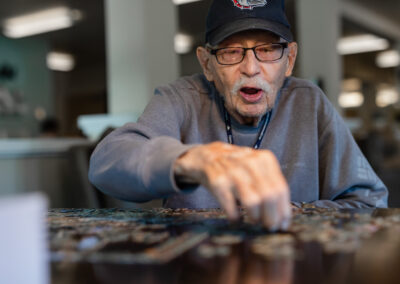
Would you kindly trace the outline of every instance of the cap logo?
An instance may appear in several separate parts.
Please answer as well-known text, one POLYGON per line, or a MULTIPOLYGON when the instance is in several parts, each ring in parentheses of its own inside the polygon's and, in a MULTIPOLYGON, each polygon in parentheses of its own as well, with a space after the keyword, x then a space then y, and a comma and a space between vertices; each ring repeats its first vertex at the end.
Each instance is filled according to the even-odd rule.
POLYGON ((267 0, 232 0, 235 6, 243 10, 243 9, 247 9, 251 10, 256 7, 262 7, 267 5, 267 0))

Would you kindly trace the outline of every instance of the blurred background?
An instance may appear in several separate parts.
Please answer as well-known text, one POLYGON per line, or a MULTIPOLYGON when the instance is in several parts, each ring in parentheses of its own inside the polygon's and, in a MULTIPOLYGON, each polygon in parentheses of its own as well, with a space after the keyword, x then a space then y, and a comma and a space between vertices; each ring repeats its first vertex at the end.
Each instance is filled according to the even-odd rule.
MULTIPOLYGON (((107 198, 94 189, 87 180, 88 158, 96 143, 112 129, 130 121, 135 121, 151 97, 156 86, 169 82, 181 76, 201 72, 195 54, 196 46, 203 44, 205 19, 210 0, 27 0, 0 1, 0 196, 39 191, 47 195, 50 207, 136 206, 107 198)), ((357 142, 375 170, 390 189, 390 205, 400 207, 400 158, 399 150, 400 132, 399 73, 400 57, 400 0, 286 0, 287 11, 296 40, 299 44, 299 54, 294 75, 311 80, 322 88, 348 124, 357 142)))

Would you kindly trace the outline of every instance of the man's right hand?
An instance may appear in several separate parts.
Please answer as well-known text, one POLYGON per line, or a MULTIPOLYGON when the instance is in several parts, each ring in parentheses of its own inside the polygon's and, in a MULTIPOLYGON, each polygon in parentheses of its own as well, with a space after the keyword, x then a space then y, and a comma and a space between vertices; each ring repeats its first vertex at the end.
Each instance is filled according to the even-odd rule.
POLYGON ((260 223, 270 230, 287 229, 290 223, 291 211, 289 187, 280 169, 279 162, 270 150, 256 150, 246 147, 241 147, 221 142, 208 144, 194 147, 177 159, 174 165, 174 171, 176 179, 201 184, 209 190, 217 199, 222 207, 226 212, 229 219, 235 220, 239 217, 236 203, 237 199, 247 209, 250 216, 254 221, 260 223))

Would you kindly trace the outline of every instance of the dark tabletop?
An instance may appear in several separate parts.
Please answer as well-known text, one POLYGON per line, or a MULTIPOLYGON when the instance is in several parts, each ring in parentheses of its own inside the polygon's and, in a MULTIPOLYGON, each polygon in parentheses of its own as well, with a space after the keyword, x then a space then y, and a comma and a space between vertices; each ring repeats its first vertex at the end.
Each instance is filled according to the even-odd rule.
POLYGON ((142 210, 101 209, 54 209, 49 211, 48 217, 52 270, 52 283, 152 283, 156 284, 183 283, 240 284, 285 283, 400 283, 400 209, 352 210, 337 210, 306 207, 299 209, 295 209, 292 224, 287 232, 269 232, 259 226, 252 224, 243 209, 241 221, 234 223, 228 222, 223 212, 217 209, 212 210, 164 209, 142 210))

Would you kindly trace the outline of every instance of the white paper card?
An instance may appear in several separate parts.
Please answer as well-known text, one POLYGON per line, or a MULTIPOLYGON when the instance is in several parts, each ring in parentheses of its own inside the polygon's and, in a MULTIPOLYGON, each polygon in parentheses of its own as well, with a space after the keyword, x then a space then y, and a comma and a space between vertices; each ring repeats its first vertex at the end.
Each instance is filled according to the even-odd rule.
POLYGON ((50 275, 48 257, 46 219, 47 209, 47 200, 42 194, 34 193, 12 197, 0 198, 0 282, 14 284, 45 284, 49 283, 50 275))

